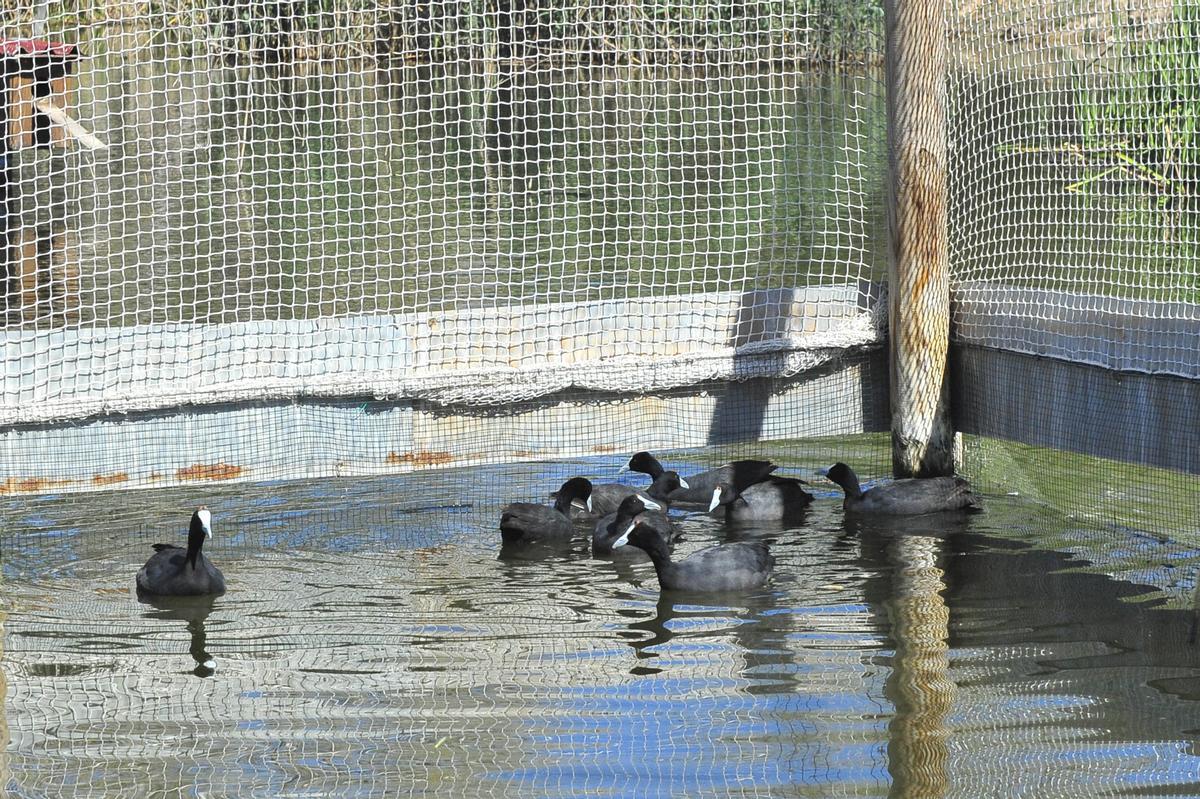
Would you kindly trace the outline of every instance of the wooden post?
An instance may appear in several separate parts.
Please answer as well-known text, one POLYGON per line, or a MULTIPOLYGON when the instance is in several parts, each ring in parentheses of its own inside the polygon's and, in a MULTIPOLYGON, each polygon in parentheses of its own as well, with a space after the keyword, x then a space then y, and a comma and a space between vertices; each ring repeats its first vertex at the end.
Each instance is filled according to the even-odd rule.
POLYGON ((885 0, 889 162, 890 168, 889 213, 891 247, 889 293, 893 470, 897 477, 946 475, 954 472, 953 433, 950 420, 947 372, 949 313, 946 168, 946 45, 944 31, 944 0, 885 0))
POLYGON ((16 265, 17 287, 17 297, 15 310, 19 309, 21 320, 28 323, 36 321, 39 313, 39 288, 42 282, 39 266, 38 243, 35 230, 26 226, 18 229, 16 246, 17 260, 16 265))

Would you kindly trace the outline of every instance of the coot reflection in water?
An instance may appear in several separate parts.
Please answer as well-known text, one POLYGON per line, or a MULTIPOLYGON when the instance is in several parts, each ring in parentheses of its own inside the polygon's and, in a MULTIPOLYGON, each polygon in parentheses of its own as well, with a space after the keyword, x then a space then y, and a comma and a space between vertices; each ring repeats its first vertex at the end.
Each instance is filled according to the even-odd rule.
POLYGON ((189 596, 177 597, 141 594, 138 601, 156 608, 156 612, 149 612, 144 615, 148 618, 177 620, 185 622, 190 637, 189 652, 195 662, 195 666, 192 673, 199 677, 209 677, 213 675, 217 665, 215 659, 207 652, 207 635, 205 623, 212 611, 217 597, 213 595, 189 596))

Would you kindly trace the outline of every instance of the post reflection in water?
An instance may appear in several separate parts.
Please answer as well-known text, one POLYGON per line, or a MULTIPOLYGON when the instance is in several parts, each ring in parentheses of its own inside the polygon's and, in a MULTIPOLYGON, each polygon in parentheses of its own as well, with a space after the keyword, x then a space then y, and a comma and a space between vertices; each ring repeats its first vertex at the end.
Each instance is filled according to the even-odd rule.
POLYGON ((4 643, 6 639, 6 633, 7 613, 0 611, 0 786, 8 786, 10 781, 9 754, 11 738, 8 721, 8 694, 7 673, 4 668, 4 643))
POLYGON ((900 799, 934 799, 945 796, 949 785, 949 752, 945 722, 956 696, 956 686, 949 676, 949 609, 942 595, 946 588, 943 570, 937 565, 949 539, 966 531, 967 520, 960 516, 942 514, 910 518, 862 520, 846 518, 847 531, 859 536, 865 558, 879 560, 891 575, 891 585, 882 601, 894 649, 892 669, 885 686, 885 695, 894 705, 894 715, 888 726, 888 765, 892 783, 888 796, 900 799))
POLYGON ((182 597, 153 596, 144 594, 139 596, 138 601, 153 607, 157 611, 144 614, 147 618, 172 619, 186 622, 186 626, 190 636, 189 652, 196 663, 191 672, 198 677, 205 678, 214 675, 217 663, 207 651, 206 619, 212 612, 216 596, 182 597))
POLYGON ((894 592, 888 604, 895 653, 892 672, 884 691, 895 707, 895 714, 889 726, 888 758, 892 782, 890 796, 927 799, 944 796, 948 783, 948 752, 945 719, 953 702, 956 687, 948 676, 948 640, 949 612, 941 594, 945 587, 937 561, 942 542, 930 537, 904 536, 895 539, 888 549, 894 564, 893 580, 894 592))

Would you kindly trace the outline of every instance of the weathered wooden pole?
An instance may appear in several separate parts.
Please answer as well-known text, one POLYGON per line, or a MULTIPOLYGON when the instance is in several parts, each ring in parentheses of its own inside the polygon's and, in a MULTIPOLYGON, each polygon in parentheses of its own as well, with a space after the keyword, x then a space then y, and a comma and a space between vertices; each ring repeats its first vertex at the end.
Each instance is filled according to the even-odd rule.
POLYGON ((887 92, 888 105, 890 258, 889 305, 893 471, 897 477, 946 475, 954 472, 953 442, 946 377, 949 327, 949 308, 947 222, 946 45, 944 33, 944 0, 885 0, 887 92))

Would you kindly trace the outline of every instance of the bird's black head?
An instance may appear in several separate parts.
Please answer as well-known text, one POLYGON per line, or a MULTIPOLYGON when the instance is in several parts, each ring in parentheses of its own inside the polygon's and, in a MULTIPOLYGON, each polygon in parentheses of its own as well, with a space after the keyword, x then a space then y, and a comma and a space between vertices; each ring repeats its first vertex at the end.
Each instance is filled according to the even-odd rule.
POLYGON ((839 462, 829 468, 821 472, 826 478, 844 488, 850 485, 857 485, 857 478, 853 471, 845 463, 839 462))
POLYGON ((577 500, 583 503, 589 512, 591 511, 591 502, 592 484, 588 479, 581 477, 574 477, 563 483, 556 495, 555 507, 566 514, 572 503, 577 500))
POLYGON ((642 549, 653 557, 666 558, 669 554, 669 550, 661 535, 648 524, 644 524, 644 517, 636 517, 622 535, 613 544, 614 549, 625 544, 642 549))
POLYGON ((661 473, 654 481, 651 487, 648 491, 652 497, 666 499, 674 491, 681 488, 685 489, 690 487, 684 479, 676 471, 670 470, 661 473))
POLYGON ((739 498, 740 492, 736 491, 731 485, 724 481, 720 481, 715 487, 707 510, 710 512, 723 505, 729 505, 739 498))
POLYGON ((646 450, 635 454, 631 457, 626 467, 627 470, 648 474, 653 478, 656 478, 663 473, 663 468, 660 462, 646 450))
POLYGON ((628 525, 636 516, 647 509, 641 497, 637 494, 629 494, 620 504, 616 512, 616 521, 620 524, 628 525))

